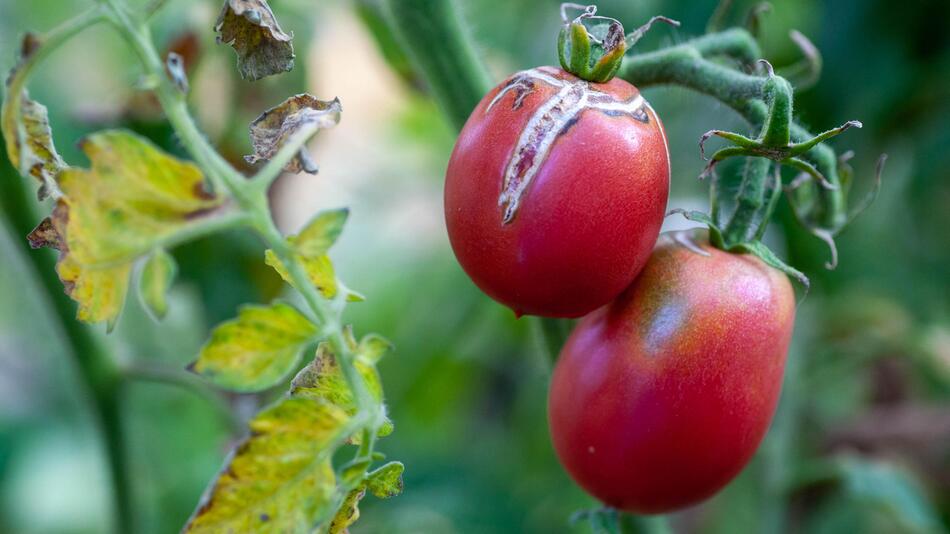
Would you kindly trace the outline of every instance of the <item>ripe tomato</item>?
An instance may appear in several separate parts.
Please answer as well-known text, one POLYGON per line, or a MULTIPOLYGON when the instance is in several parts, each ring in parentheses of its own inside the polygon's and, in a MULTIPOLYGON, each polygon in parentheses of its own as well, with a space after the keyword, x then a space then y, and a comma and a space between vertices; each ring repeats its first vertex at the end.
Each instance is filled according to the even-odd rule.
POLYGON ((669 187, 669 159, 665 133, 658 117, 634 86, 618 78, 604 84, 589 83, 552 66, 519 72, 488 93, 472 113, 460 135, 447 168, 444 202, 448 232, 455 255, 472 280, 487 294, 520 314, 566 317, 578 317, 612 300, 632 281, 648 259, 664 217, 669 187))
POLYGON ((701 233, 701 243, 688 242, 690 233, 664 234, 646 267, 631 287, 614 302, 584 318, 570 336, 556 364, 549 393, 549 420, 554 446, 562 463, 580 486, 608 505, 636 513, 662 513, 706 499, 730 481, 748 462, 766 432, 778 400, 795 311, 794 294, 787 277, 750 255, 734 255, 711 247, 701 233))

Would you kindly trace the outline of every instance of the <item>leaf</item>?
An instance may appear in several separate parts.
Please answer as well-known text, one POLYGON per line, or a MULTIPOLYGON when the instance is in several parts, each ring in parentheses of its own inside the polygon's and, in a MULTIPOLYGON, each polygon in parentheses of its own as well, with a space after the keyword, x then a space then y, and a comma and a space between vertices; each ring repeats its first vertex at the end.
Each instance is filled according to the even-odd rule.
POLYGON ((309 532, 329 511, 337 487, 331 460, 334 443, 342 439, 347 417, 339 408, 318 400, 300 397, 288 397, 258 414, 250 423, 251 434, 236 450, 185 528, 185 532, 202 533, 237 532, 309 532))
POLYGON ((217 41, 232 46, 238 54, 238 67, 243 78, 255 81, 268 76, 292 70, 295 58, 292 43, 292 36, 283 32, 266 0, 226 0, 214 28, 218 34, 217 41))
POLYGON ((404 465, 400 462, 390 462, 368 474, 367 483, 367 487, 372 494, 378 498, 384 499, 393 497, 399 495, 403 489, 403 484, 402 475, 404 471, 404 465))
POLYGON ((297 366, 302 350, 318 333, 317 327, 301 313, 288 304, 278 303, 271 306, 246 306, 241 309, 237 318, 215 327, 210 339, 202 349, 197 359, 189 368, 221 387, 235 391, 248 392, 264 390, 277 384, 297 366))
POLYGON ((93 164, 91 169, 68 168, 61 171, 58 180, 62 193, 47 224, 46 220, 29 236, 33 246, 49 246, 61 250, 57 271, 69 295, 79 303, 78 319, 89 322, 107 321, 112 326, 122 308, 133 262, 197 223, 219 205, 220 201, 204 192, 202 174, 196 166, 169 156, 141 136, 123 131, 106 131, 91 135, 80 145, 93 164))
MULTIPOLYGON (((291 383, 291 395, 324 400, 343 409, 349 416, 356 413, 357 407, 351 390, 328 343, 322 343, 318 346, 314 359, 295 376, 291 383)), ((369 392, 378 401, 382 401, 383 393, 380 377, 374 365, 356 357, 354 364, 369 392)), ((392 433, 394 427, 389 419, 385 418, 377 434, 380 438, 392 433)), ((359 436, 352 436, 351 443, 359 443, 359 436)))
MULTIPOLYGON (((310 281, 326 299, 333 299, 337 295, 338 285, 332 263, 328 256, 324 255, 316 258, 309 259, 296 254, 296 260, 303 265, 305 271, 310 281)), ((284 281, 299 290, 286 267, 273 250, 267 249, 265 253, 265 263, 275 269, 284 281)))
MULTIPOLYGON (((308 94, 301 94, 289 98, 279 105, 264 112, 250 126, 250 135, 254 154, 245 156, 245 160, 251 164, 272 159, 296 132, 312 130, 312 136, 318 130, 332 127, 339 123, 342 108, 339 99, 328 101, 322 101, 308 94)), ((293 173, 305 172, 316 175, 318 168, 303 148, 294 159, 284 167, 285 171, 293 173)))
POLYGON ((173 257, 163 249, 157 249, 148 259, 143 268, 138 287, 140 298, 145 308, 157 319, 163 319, 167 311, 166 294, 177 273, 177 266, 173 257))
POLYGON ((378 362, 385 354, 393 349, 393 344, 383 337, 376 334, 370 334, 363 337, 355 351, 359 359, 368 363, 374 364, 378 362))
POLYGON ((318 214, 295 236, 288 239, 298 253, 307 258, 314 258, 325 255, 340 235, 349 214, 349 209, 343 208, 342 209, 325 211, 318 214))
POLYGON ((343 502, 333 519, 327 527, 327 534, 338 534, 348 532, 348 527, 355 523, 360 518, 359 502, 365 495, 366 491, 365 484, 361 484, 358 488, 349 492, 343 502))
POLYGON ((41 182, 37 197, 41 200, 52 194, 58 197, 59 191, 55 179, 56 174, 67 166, 55 149, 46 107, 30 99, 25 86, 41 43, 35 35, 29 33, 24 36, 15 66, 7 77, 5 98, 0 115, 0 124, 5 141, 8 158, 23 177, 31 176, 41 182))
POLYGON ((402 492, 403 484, 401 475, 405 467, 399 462, 391 462, 366 475, 366 479, 360 483, 357 487, 349 492, 332 520, 326 528, 328 534, 346 533, 348 528, 360 518, 359 504, 368 490, 377 497, 385 499, 396 496, 402 492))

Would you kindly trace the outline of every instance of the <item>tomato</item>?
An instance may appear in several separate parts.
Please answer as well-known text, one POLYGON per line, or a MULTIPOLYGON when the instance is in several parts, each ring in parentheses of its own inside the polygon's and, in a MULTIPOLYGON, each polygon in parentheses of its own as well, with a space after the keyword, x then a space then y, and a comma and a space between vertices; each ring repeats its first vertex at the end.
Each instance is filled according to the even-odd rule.
POLYGON ((581 487, 608 505, 634 513, 660 513, 687 506, 711 496, 736 476, 750 459, 768 428, 777 403, 795 315, 794 292, 786 276, 752 256, 727 253, 711 247, 700 232, 695 243, 688 240, 691 233, 664 234, 639 278, 616 301, 584 318, 572 333, 562 351, 553 374, 548 403, 550 428, 555 449, 567 471, 581 487))
POLYGON ((447 168, 444 201, 447 228, 453 250, 463 269, 485 293, 521 314, 576 318, 612 300, 632 281, 648 259, 664 217, 668 195, 670 168, 665 133, 658 117, 634 86, 618 78, 604 84, 589 83, 552 66, 517 73, 488 93, 472 113, 458 139, 447 168))

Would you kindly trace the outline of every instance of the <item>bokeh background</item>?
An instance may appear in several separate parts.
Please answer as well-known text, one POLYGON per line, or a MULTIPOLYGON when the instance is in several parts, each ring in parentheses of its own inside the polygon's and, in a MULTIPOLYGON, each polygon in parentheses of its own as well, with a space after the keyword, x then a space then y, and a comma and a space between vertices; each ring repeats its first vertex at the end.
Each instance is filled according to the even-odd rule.
MULTIPOLYGON (((237 78, 233 50, 215 44, 212 28, 220 2, 172 0, 154 21, 158 47, 183 53, 192 84, 191 104, 204 131, 236 165, 249 149, 246 125, 261 111, 300 91, 343 100, 344 114, 339 127, 319 134, 312 145, 321 174, 283 177, 272 191, 280 227, 294 232, 318 209, 351 205, 351 220, 332 255, 346 283, 369 297, 346 312, 358 332, 379 331, 398 348, 380 367, 396 432, 379 446, 407 466, 404 495, 389 501, 366 500, 354 532, 585 532, 586 526, 568 524, 572 512, 596 504, 575 487, 556 462, 547 434, 545 400, 550 363, 533 320, 520 319, 479 292, 456 265, 445 234, 441 205, 442 178, 455 135, 419 80, 385 36, 373 33, 379 11, 375 1, 270 0, 284 29, 294 32, 298 62, 293 73, 251 84, 237 78)), ((853 149, 857 197, 870 187, 878 154, 890 154, 879 201, 839 239, 841 265, 827 272, 828 250, 794 223, 784 208, 769 233, 770 244, 813 280, 813 289, 801 304, 782 402, 772 429, 752 464, 717 497, 670 518, 676 531, 705 533, 784 532, 945 533, 950 519, 950 7, 946 1, 774 0, 762 27, 763 54, 776 65, 792 63, 799 56, 787 33, 796 28, 815 41, 826 64, 819 84, 797 96, 797 116, 816 131, 856 118, 866 125, 833 141, 838 150, 853 149)), ((117 329, 106 341, 122 364, 153 378, 128 384, 122 414, 128 433, 141 533, 177 532, 252 413, 277 393, 227 397, 200 386, 183 389, 160 381, 163 373, 176 373, 195 356, 210 327, 232 316, 238 304, 271 300, 285 290, 264 262, 255 238, 235 232, 175 249, 181 268, 167 319, 157 325, 131 297, 117 329)), ((49 251, 30 251, 13 213, 35 203, 14 185, 19 178, 4 156, 0 157, 0 424, 0 533, 96 533, 109 529, 111 513, 106 470, 85 395, 26 257, 49 251)), ((33 97, 48 106, 59 150, 72 165, 87 163, 75 144, 84 134, 107 127, 131 127, 173 153, 184 155, 151 97, 136 90, 137 62, 112 30, 102 25, 79 36, 40 69, 30 87, 33 97)), ((556 62, 557 2, 552 0, 457 0, 495 80, 517 69, 556 62)), ((644 92, 668 127, 673 165, 672 207, 701 207, 706 203, 696 139, 709 128, 742 128, 734 114, 711 100, 677 88, 653 88, 644 92)), ((682 20, 680 29, 657 27, 636 48, 647 50, 700 34, 715 6, 714 0, 603 0, 599 8, 632 28, 656 13, 682 20)), ((88 0, 0 0, 0 69, 8 70, 21 32, 47 29, 93 4, 88 0)), ((751 2, 737 1, 729 20, 740 24, 751 2)))

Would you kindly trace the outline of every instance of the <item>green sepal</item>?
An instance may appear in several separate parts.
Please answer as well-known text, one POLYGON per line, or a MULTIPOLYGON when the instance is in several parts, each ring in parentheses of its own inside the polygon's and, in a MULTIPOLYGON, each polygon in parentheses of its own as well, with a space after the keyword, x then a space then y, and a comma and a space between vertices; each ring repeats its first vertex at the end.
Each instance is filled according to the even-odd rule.
POLYGON ((731 246, 727 251, 732 252, 740 252, 752 254, 760 259, 769 266, 774 268, 797 280, 804 287, 806 294, 810 288, 810 281, 802 272, 788 265, 777 256, 765 245, 760 241, 752 241, 731 246))
POLYGON ((586 27, 582 24, 578 22, 574 22, 569 25, 570 39, 570 49, 568 61, 569 67, 567 71, 577 76, 584 79, 588 78, 590 71, 591 42, 586 27))
POLYGON ((703 212, 696 210, 687 210, 678 208, 668 211, 667 216, 675 214, 681 215, 688 220, 701 223, 707 225, 709 232, 709 240, 711 244, 717 248, 725 250, 726 248, 722 231, 715 220, 709 215, 703 212))

